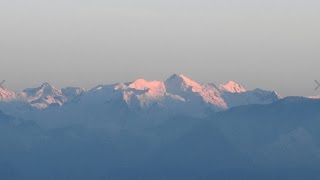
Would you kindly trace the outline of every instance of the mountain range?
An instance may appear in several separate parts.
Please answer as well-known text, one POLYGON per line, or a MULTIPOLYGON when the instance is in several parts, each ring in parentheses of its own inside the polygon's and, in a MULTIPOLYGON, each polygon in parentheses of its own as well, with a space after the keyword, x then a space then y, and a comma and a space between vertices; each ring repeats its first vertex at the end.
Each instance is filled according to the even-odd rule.
POLYGON ((232 81, 225 84, 218 85, 212 84, 201 84, 181 74, 175 74, 164 81, 147 81, 143 79, 139 79, 128 83, 120 83, 109 85, 100 85, 90 90, 86 90, 82 88, 70 87, 58 89, 48 83, 44 83, 40 86, 35 88, 28 88, 18 93, 4 89, 0 89, 0 103, 3 104, 21 103, 26 104, 36 109, 45 109, 57 106, 62 107, 71 103, 77 103, 94 105, 98 106, 105 103, 122 104, 133 111, 139 111, 162 110, 175 112, 179 114, 193 114, 201 117, 209 111, 215 112, 225 110, 237 106, 253 104, 266 104, 274 102, 282 98, 276 92, 257 89, 248 91, 242 86, 232 81))
POLYGON ((36 180, 53 179, 84 179, 104 180, 115 179, 123 180, 130 179, 148 180, 173 179, 193 180, 198 179, 246 179, 250 180, 261 179, 320 179, 320 99, 316 97, 282 97, 275 92, 260 89, 248 90, 233 81, 219 85, 198 83, 183 75, 176 74, 163 81, 148 81, 139 79, 132 82, 98 86, 88 90, 73 87, 58 89, 46 82, 39 87, 26 89, 21 92, 14 92, 0 88, 0 179, 32 179, 36 180))

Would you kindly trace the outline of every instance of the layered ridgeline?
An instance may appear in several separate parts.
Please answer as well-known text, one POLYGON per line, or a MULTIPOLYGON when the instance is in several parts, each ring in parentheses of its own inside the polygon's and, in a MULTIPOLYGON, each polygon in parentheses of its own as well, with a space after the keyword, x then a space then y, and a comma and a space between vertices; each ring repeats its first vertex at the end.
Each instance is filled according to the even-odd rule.
POLYGON ((58 89, 48 83, 44 83, 40 87, 34 88, 29 88, 20 93, 12 92, 4 89, 0 89, 1 106, 5 106, 8 110, 12 105, 14 109, 20 103, 41 110, 51 108, 67 106, 71 104, 77 104, 83 106, 87 105, 91 108, 94 106, 104 106, 108 104, 127 109, 133 112, 150 112, 159 111, 177 114, 191 115, 199 117, 211 112, 215 112, 224 110, 237 106, 253 104, 268 104, 276 101, 282 98, 276 92, 257 89, 248 91, 243 87, 235 82, 231 81, 226 84, 219 85, 198 83, 183 75, 174 74, 165 81, 148 81, 141 79, 128 83, 119 83, 111 85, 101 85, 87 91, 81 88, 70 87, 62 89, 58 89))
POLYGON ((153 81, 137 80, 133 82, 99 86, 87 91, 80 88, 57 89, 47 83, 37 88, 29 88, 18 94, 1 88, 0 119, 0 179, 31 179, 35 180, 54 179, 104 180, 115 179, 139 179, 143 180, 178 179, 190 180, 199 179, 295 179, 320 179, 320 101, 318 97, 291 97, 281 98, 274 92, 257 89, 249 91, 233 81, 223 85, 200 84, 182 75, 174 75, 164 81, 153 81))
MULTIPOLYGON (((49 122, 56 121, 60 118, 49 119, 58 114, 68 114, 74 107, 81 116, 88 114, 86 118, 89 124, 99 124, 95 127, 80 123, 68 123, 50 128, 44 128, 36 121, 14 117, 0 111, 0 179, 31 179, 35 180, 58 179, 104 180, 115 179, 124 180, 129 179, 154 180, 169 179, 182 179, 186 180, 203 179, 246 179, 250 180, 263 179, 292 179, 296 180, 305 179, 320 179, 320 153, 320 120, 320 100, 300 97, 288 97, 273 103, 264 105, 250 105, 237 107, 211 114, 205 118, 195 118, 178 116, 170 117, 158 124, 137 130, 133 124, 122 125, 123 121, 132 119, 132 114, 123 114, 125 118, 120 118, 118 110, 117 124, 106 124, 93 121, 102 116, 96 106, 90 110, 87 106, 79 111, 79 106, 80 100, 61 107, 57 106, 40 110, 42 117, 34 117, 49 122)), ((76 113, 71 113, 68 118, 78 122, 78 118, 74 119, 76 113)), ((107 111, 103 116, 110 117, 111 111, 107 111)), ((139 121, 130 121, 136 124, 139 121)), ((103 106, 104 111, 107 106, 103 106)))

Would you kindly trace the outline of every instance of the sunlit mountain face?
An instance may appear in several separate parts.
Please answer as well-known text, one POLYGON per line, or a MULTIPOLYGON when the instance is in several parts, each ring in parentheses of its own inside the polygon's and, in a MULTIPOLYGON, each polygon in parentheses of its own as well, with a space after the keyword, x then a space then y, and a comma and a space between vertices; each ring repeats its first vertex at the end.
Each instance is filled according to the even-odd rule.
POLYGON ((199 83, 181 74, 174 74, 165 80, 148 81, 141 79, 131 82, 97 86, 88 90, 76 87, 70 87, 59 89, 48 83, 44 83, 38 87, 25 89, 21 92, 14 92, 0 87, 0 179, 96 179, 101 180, 108 179, 185 179, 320 179, 320 101, 319 97, 282 97, 274 91, 258 89, 248 90, 234 81, 219 85, 199 83))

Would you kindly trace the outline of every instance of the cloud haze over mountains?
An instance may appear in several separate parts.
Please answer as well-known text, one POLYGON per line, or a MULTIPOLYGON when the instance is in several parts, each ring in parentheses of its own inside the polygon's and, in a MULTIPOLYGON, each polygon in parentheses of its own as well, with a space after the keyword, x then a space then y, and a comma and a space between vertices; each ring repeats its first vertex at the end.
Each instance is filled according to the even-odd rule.
POLYGON ((320 132, 320 100, 316 97, 282 97, 275 92, 260 89, 248 90, 233 81, 219 85, 199 83, 181 74, 175 74, 163 81, 149 81, 139 79, 132 82, 98 86, 89 90, 72 87, 58 89, 46 82, 35 88, 28 88, 21 92, 13 92, 6 89, 0 89, 0 145, 0 179, 97 179, 101 180, 108 179, 229 179, 318 179, 320 175, 320 132))

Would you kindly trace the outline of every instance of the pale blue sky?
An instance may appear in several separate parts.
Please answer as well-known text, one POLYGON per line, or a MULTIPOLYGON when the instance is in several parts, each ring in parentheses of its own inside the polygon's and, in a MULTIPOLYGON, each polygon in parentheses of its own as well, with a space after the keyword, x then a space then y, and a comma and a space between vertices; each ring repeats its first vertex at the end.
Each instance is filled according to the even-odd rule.
POLYGON ((173 73, 182 73, 200 82, 221 83, 230 80, 237 81, 249 89, 257 87, 276 90, 283 95, 311 95, 320 94, 314 90, 315 86, 314 79, 320 79, 320 1, 312 0, 179 0, 86 0, 0 0, 0 79, 7 79, 6 86, 11 89, 20 90, 25 87, 35 86, 47 81, 59 87, 69 85, 89 88, 99 84, 104 84, 123 81, 130 81, 137 78, 156 79, 165 79, 173 73))

